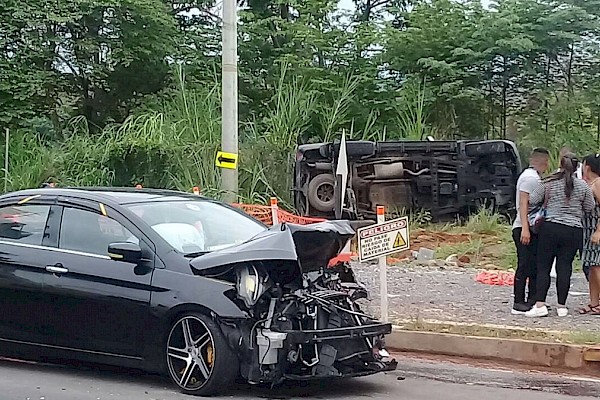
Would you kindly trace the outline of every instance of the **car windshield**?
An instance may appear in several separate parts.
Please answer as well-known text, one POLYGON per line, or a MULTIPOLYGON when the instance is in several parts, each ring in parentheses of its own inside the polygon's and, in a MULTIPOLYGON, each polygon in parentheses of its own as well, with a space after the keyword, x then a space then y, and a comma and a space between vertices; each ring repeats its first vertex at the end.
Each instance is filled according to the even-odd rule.
POLYGON ((190 256, 224 248, 245 242, 259 233, 265 230, 264 226, 247 216, 215 202, 204 200, 187 200, 183 201, 163 201, 148 203, 137 203, 126 206, 149 225, 176 250, 190 256))

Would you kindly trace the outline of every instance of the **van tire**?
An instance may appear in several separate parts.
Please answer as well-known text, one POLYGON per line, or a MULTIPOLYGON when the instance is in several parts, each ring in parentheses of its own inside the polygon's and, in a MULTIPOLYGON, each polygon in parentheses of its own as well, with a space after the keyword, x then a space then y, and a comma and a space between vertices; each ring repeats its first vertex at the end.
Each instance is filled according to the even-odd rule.
POLYGON ((331 174, 318 174, 309 182, 308 189, 308 199, 311 206, 321 212, 331 212, 334 210, 335 202, 334 190, 335 186, 335 177, 331 174))

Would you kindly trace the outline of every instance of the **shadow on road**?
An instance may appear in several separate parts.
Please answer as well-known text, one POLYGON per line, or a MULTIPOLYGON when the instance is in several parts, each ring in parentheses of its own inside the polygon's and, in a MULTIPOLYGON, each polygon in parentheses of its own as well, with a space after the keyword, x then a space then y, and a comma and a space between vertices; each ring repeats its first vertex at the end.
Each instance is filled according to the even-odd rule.
MULTIPOLYGON (((59 360, 47 360, 43 362, 39 362, 0 357, 0 368, 9 368, 13 370, 21 370, 31 373, 68 375, 73 378, 94 381, 100 383, 124 384, 146 388, 150 390, 170 390, 177 391, 167 378, 161 375, 149 373, 144 371, 96 364, 59 360)), ((270 385, 251 385, 239 382, 234 384, 231 388, 221 395, 225 396, 242 397, 246 398, 253 397, 267 399, 290 399, 301 398, 324 399, 346 398, 352 396, 376 396, 383 388, 376 383, 359 378, 352 379, 339 379, 305 382, 285 382, 272 388, 270 385)))

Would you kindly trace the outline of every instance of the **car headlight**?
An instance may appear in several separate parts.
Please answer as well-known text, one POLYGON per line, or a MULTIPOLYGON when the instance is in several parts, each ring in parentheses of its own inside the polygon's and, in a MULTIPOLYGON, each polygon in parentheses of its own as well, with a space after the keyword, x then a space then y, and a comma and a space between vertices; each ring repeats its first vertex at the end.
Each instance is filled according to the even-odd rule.
POLYGON ((238 296, 243 300, 247 307, 253 307, 262 295, 263 295, 267 288, 266 282, 267 278, 266 274, 260 269, 257 268, 253 265, 247 265, 239 268, 237 271, 237 278, 236 287, 238 296))

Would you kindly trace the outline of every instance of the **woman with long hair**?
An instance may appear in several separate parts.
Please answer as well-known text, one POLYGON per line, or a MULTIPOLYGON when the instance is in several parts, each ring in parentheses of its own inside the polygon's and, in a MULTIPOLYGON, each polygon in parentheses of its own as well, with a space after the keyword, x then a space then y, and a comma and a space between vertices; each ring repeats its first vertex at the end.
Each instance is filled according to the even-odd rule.
POLYGON ((590 301, 589 305, 580 310, 580 314, 585 314, 600 315, 600 213, 600 154, 593 154, 585 157, 583 165, 583 177, 590 187, 595 199, 595 205, 592 211, 585 214, 583 224, 584 232, 584 236, 582 256, 582 261, 584 268, 589 268, 589 287, 590 301))
POLYGON ((541 225, 538 237, 536 306, 524 314, 529 317, 541 317, 549 315, 546 300, 551 281, 550 274, 554 258, 556 258, 557 288, 558 303, 557 314, 562 317, 569 315, 566 303, 571 280, 573 260, 583 240, 583 226, 582 221, 584 213, 593 211, 595 203, 591 188, 581 179, 574 177, 574 173, 578 165, 578 160, 572 152, 561 157, 559 171, 549 176, 530 196, 530 204, 537 205, 545 204, 546 212, 545 222, 541 225))

